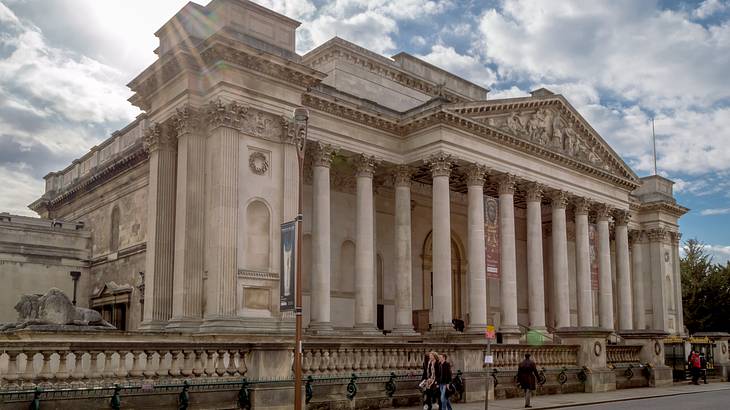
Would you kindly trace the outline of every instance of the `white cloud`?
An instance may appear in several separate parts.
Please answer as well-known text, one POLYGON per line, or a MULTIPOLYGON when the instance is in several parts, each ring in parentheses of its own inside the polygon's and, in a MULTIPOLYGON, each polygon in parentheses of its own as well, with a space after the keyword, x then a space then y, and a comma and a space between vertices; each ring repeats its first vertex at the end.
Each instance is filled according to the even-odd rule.
POLYGON ((700 210, 700 215, 704 216, 708 216, 721 215, 730 214, 730 208, 712 208, 708 209, 705 209, 701 211, 700 210))
POLYGON ((720 12, 730 9, 730 4, 719 0, 705 0, 692 12, 693 16, 699 19, 705 19, 720 12))
POLYGON ((523 90, 516 86, 511 86, 510 88, 504 89, 492 89, 488 95, 488 99, 501 99, 512 98, 525 97, 529 96, 529 91, 523 90))
POLYGON ((704 248, 712 257, 712 261, 715 263, 725 264, 730 261, 730 246, 722 245, 705 245, 704 248))
POLYGON ((18 167, 11 167, 0 165, 0 178, 3 182, 3 192, 6 194, 0 195, 0 211, 15 214, 31 216, 38 216, 26 207, 37 198, 44 189, 44 182, 29 175, 29 170, 26 166, 22 165, 18 167))
POLYGON ((254 0, 256 3, 297 20, 310 17, 316 10, 315 4, 308 0, 254 0))
POLYGON ((432 64, 480 85, 488 87, 496 81, 496 76, 494 72, 483 64, 477 57, 470 55, 466 55, 460 54, 452 47, 439 44, 434 45, 429 53, 418 57, 432 64))

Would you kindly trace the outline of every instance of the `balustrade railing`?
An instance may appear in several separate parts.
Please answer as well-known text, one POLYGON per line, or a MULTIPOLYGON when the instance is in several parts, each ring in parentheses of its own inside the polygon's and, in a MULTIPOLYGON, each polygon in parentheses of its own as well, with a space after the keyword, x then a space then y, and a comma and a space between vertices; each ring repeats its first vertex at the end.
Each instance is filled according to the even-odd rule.
POLYGON ((608 364, 637 363, 641 363, 640 356, 640 352, 643 346, 617 345, 608 345, 606 352, 608 364))
POLYGON ((579 347, 571 345, 552 345, 536 346, 514 345, 497 345, 492 347, 492 353, 494 361, 493 367, 500 368, 517 368, 520 362, 524 359, 524 355, 528 353, 531 355, 531 359, 540 367, 551 368, 549 367, 577 366, 577 356, 579 347))

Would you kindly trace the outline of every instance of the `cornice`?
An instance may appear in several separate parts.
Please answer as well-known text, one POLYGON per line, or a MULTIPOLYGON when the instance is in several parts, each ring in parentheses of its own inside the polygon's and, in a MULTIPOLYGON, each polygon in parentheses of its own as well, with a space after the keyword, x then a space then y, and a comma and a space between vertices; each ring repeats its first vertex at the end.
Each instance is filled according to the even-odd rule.
POLYGON ((637 210, 639 213, 657 211, 661 212, 665 212, 669 214, 678 218, 690 211, 690 209, 672 202, 666 201, 653 201, 655 202, 643 203, 639 205, 637 210))
POLYGON ((333 100, 324 95, 315 94, 310 92, 302 95, 302 104, 307 107, 343 118, 348 119, 363 125, 371 127, 394 134, 400 134, 400 129, 397 118, 386 118, 374 112, 367 112, 361 107, 333 100))

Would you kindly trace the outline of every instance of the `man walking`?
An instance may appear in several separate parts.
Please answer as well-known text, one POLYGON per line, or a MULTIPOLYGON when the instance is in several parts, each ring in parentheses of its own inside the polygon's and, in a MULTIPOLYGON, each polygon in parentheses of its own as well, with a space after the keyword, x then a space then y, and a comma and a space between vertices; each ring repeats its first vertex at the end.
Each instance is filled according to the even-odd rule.
POLYGON ((531 392, 536 389, 536 384, 538 376, 537 366, 536 366, 535 362, 530 359, 530 353, 525 354, 525 358, 520 364, 518 368, 517 375, 518 383, 525 393, 525 408, 530 408, 531 392))
POLYGON ((447 358, 447 354, 442 354, 440 357, 440 370, 438 384, 439 382, 440 396, 440 410, 452 410, 451 404, 449 398, 450 392, 448 391, 452 381, 452 376, 451 365, 447 358))

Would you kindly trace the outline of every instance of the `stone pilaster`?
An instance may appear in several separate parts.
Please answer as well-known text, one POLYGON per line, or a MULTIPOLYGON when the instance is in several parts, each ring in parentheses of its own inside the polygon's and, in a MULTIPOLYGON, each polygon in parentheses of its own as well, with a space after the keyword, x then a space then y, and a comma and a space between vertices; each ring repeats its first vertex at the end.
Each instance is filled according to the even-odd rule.
POLYGON ((520 332, 518 324, 517 309, 516 251, 516 243, 514 213, 514 195, 516 179, 514 175, 502 174, 497 177, 499 197, 500 266, 501 270, 501 278, 500 297, 502 308, 502 322, 500 330, 503 336, 503 343, 514 344, 519 342, 520 332))
POLYGON ((452 322, 451 253, 450 204, 449 178, 453 165, 453 160, 450 155, 443 153, 438 153, 426 160, 432 172, 433 183, 432 206, 432 237, 433 279, 434 283, 433 290, 433 309, 431 313, 432 332, 447 332, 452 330, 452 322))
POLYGON ((174 249, 175 210, 176 152, 175 133, 166 125, 155 124, 146 130, 144 144, 149 153, 149 175, 148 198, 147 231, 145 302, 143 317, 143 322, 140 326, 140 330, 163 330, 172 314, 173 295, 174 249))
POLYGON ((357 201, 356 210, 356 232, 355 279, 356 288, 355 309, 355 329, 364 334, 379 334, 375 321, 375 291, 376 287, 374 240, 374 213, 373 190, 373 177, 377 162, 374 157, 362 154, 357 157, 355 164, 356 168, 357 201))
POLYGON ((591 283, 590 248, 588 215, 590 210, 591 202, 584 198, 580 198, 575 201, 576 252, 576 261, 578 320, 578 325, 582 327, 589 327, 593 326, 593 299, 591 283))
POLYGON ((541 202, 545 187, 537 183, 529 183, 524 187, 526 196, 527 208, 527 259, 528 293, 529 297, 528 301, 530 326, 533 329, 543 331, 546 329, 545 314, 544 277, 543 262, 542 219, 541 202))
POLYGON ((204 270, 205 224, 204 218, 205 210, 205 163, 206 127, 204 113, 189 106, 177 110, 173 119, 178 141, 177 160, 177 189, 175 219, 175 247, 173 293, 173 307, 172 318, 166 328, 181 331, 196 331, 201 322, 203 315, 203 274, 204 270))
POLYGON ((646 305, 644 293, 644 280, 645 274, 643 268, 643 252, 641 243, 642 231, 638 230, 632 230, 629 236, 629 240, 631 248, 632 266, 633 300, 633 311, 634 329, 643 331, 646 327, 646 305))
POLYGON ((556 328, 563 328, 570 327, 570 308, 568 260, 567 251, 567 236, 566 209, 568 202, 568 197, 566 192, 562 191, 554 191, 551 196, 552 216, 552 241, 553 263, 553 280, 555 300, 554 304, 556 312, 555 316, 556 322, 556 328))
POLYGON ((206 163, 208 195, 206 214, 207 235, 206 262, 208 276, 206 288, 207 292, 204 327, 208 331, 222 331, 239 326, 237 318, 237 244, 238 218, 239 126, 246 114, 246 108, 234 102, 225 104, 219 101, 210 103, 207 112, 210 130, 206 148, 210 153, 210 157, 217 160, 206 163))
POLYGON ((468 331, 476 333, 484 333, 487 324, 486 277, 485 233, 484 228, 484 197, 483 186, 485 181, 486 167, 478 164, 473 164, 466 169, 468 196, 468 253, 469 315, 468 331))
POLYGON ((677 332, 679 334, 685 334, 683 320, 683 308, 682 293, 681 278, 680 265, 679 248, 682 234, 679 232, 671 232, 672 254, 672 271, 674 279, 673 283, 674 286, 676 306, 677 332))
POLYGON ((599 323, 602 328, 613 330, 614 328, 611 263, 610 247, 609 218, 612 209, 604 205, 597 206, 597 223, 599 255, 599 323))
POLYGON ((312 210, 312 274, 311 320, 308 327, 310 331, 333 331, 331 320, 331 234, 330 225, 331 221, 330 208, 330 167, 334 153, 333 147, 319 142, 310 144, 313 154, 312 173, 313 171, 312 192, 313 205, 312 210))
POLYGON ((396 284, 396 295, 395 306, 396 314, 393 334, 401 335, 406 334, 414 334, 412 319, 412 256, 411 251, 412 247, 411 212, 411 183, 412 169, 404 164, 396 168, 394 176, 395 198, 395 227, 394 231, 396 284))
POLYGON ((630 219, 630 213, 626 210, 617 210, 614 212, 615 228, 616 276, 617 280, 618 298, 618 314, 619 318, 618 325, 619 330, 633 330, 632 300, 628 234, 628 223, 630 219))
POLYGON ((664 279, 666 275, 666 267, 664 251, 664 242, 667 241, 668 231, 662 227, 648 229, 647 234, 651 264, 652 303, 652 313, 653 318, 652 329, 664 331, 668 331, 667 299, 668 295, 665 294, 664 279))

